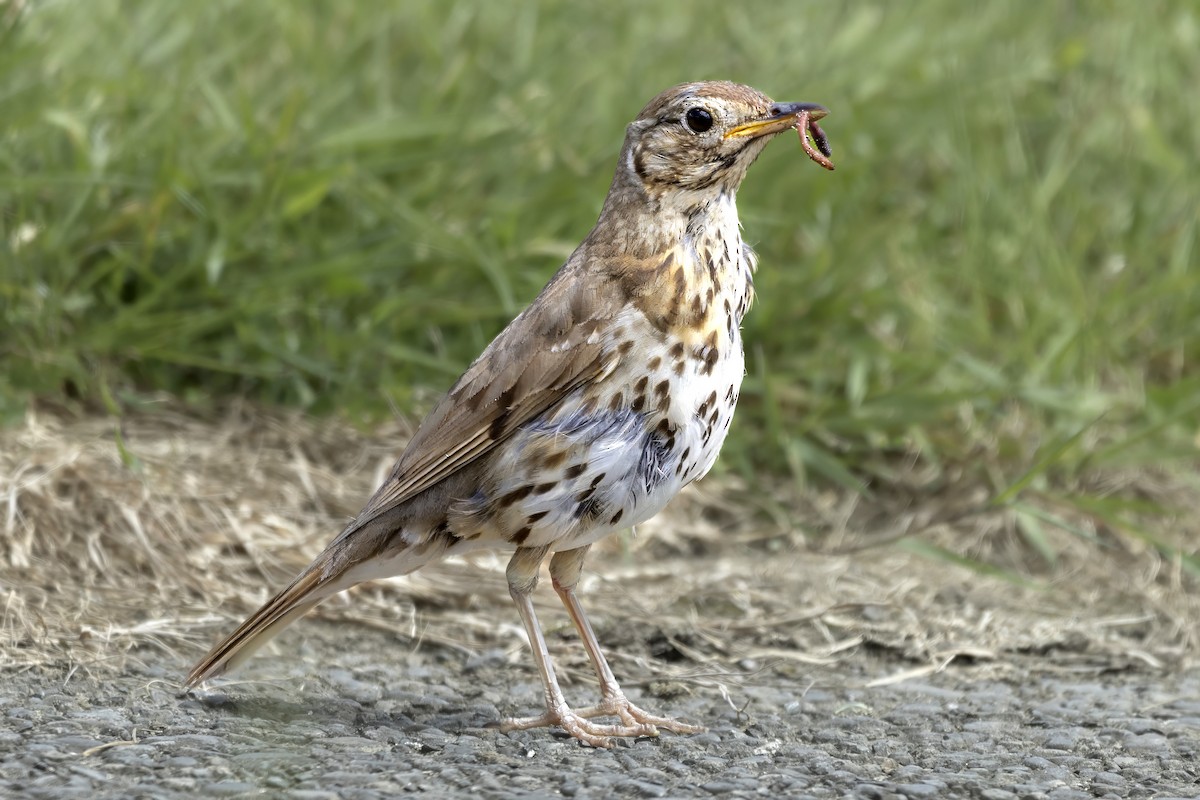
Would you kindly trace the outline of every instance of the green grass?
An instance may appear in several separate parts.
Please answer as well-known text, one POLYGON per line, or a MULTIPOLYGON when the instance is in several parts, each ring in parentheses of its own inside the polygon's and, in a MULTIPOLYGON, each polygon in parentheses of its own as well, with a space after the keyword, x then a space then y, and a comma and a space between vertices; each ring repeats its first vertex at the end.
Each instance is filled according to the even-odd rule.
POLYGON ((786 137, 768 149, 740 194, 744 233, 760 252, 759 302, 748 318, 749 380, 723 468, 886 485, 896 453, 980 476, 1007 503, 1090 470, 1194 460, 1200 416, 1200 132, 1194 107, 1200 72, 1200 14, 1193 3, 749 3, 599 4, 227 2, 88 2, 0 3, 0 410, 11 418, 34 396, 128 408, 163 390, 203 406, 234 395, 364 419, 425 407, 541 286, 595 220, 627 121, 656 92, 678 81, 723 77, 750 83, 780 99, 823 102, 838 171, 824 174, 786 137))

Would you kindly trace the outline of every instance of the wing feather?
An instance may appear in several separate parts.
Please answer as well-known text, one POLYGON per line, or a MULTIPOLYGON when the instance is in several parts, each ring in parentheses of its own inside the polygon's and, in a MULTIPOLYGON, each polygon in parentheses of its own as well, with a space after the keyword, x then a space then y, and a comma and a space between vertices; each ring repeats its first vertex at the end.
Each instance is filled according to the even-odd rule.
POLYGON ((595 280, 580 280, 581 264, 569 262, 534 302, 491 343, 423 422, 387 479, 335 543, 481 457, 509 437, 517 428, 549 409, 576 388, 603 378, 615 368, 619 355, 611 339, 597 334, 612 323, 624 306, 619 292, 599 291, 595 280))

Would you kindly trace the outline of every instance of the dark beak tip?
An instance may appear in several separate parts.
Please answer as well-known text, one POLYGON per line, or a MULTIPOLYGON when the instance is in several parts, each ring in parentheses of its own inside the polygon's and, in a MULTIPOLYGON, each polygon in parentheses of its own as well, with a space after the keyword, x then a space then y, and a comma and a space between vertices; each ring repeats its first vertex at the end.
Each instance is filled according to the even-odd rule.
POLYGON ((801 103, 776 103, 771 106, 770 111, 771 115, 777 117, 792 116, 804 111, 808 112, 813 120, 820 119, 826 116, 830 113, 828 109, 821 105, 814 103, 801 103))

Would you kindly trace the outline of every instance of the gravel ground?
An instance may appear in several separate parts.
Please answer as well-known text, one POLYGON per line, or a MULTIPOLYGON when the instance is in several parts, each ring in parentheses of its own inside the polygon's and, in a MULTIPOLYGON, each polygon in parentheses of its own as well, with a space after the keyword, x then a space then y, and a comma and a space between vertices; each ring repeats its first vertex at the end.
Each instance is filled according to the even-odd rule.
MULTIPOLYGON (((504 582, 503 558, 436 566, 332 600, 235 674, 195 695, 178 694, 190 662, 300 568, 355 511, 403 444, 403 427, 367 434, 331 424, 233 413, 219 423, 166 412, 122 421, 131 463, 113 447, 111 421, 31 415, 23 427, 0 431, 0 798, 373 798, 420 791, 434 797, 661 797, 1047 798, 1200 796, 1200 594, 1181 562, 1079 515, 1072 523, 1088 536, 1048 529, 1056 564, 1033 561, 1004 508, 965 516, 959 508, 980 502, 962 490, 897 507, 835 492, 782 493, 776 499, 717 480, 690 489, 633 537, 615 537, 595 547, 579 590, 615 672, 638 705, 709 726, 705 734, 623 742, 611 751, 589 749, 551 729, 502 734, 487 726, 502 717, 540 711, 540 687, 504 582), (1030 577, 991 578, 948 562, 943 553, 967 552, 1030 577), (920 535, 888 547, 896 522, 920 535)), ((585 656, 548 584, 534 598, 569 700, 583 706, 597 697, 585 656)), ((1120 488, 1181 511, 1162 523, 1183 541, 1196 541, 1194 489, 1179 494, 1158 475, 1105 476, 1104 493, 1120 488)))
MULTIPOLYGON (((1029 656, 1025 664, 953 666, 917 679, 871 688, 865 684, 902 666, 891 654, 865 648, 835 669, 760 665, 741 687, 693 689, 665 682, 630 690, 650 707, 709 725, 708 733, 632 741, 609 751, 592 750, 550 730, 501 734, 486 727, 499 716, 536 710, 539 692, 532 669, 499 649, 469 655, 446 647, 408 645, 383 632, 313 621, 288 636, 288 659, 263 659, 245 672, 272 679, 230 683, 196 697, 176 695, 185 660, 152 665, 134 657, 119 674, 38 668, 8 675, 0 688, 0 794, 35 798, 184 797, 380 798, 413 791, 435 796, 519 797, 729 797, 983 798, 1200 797, 1200 674, 1088 670, 1075 675, 1042 656, 1029 656)), ((585 701, 590 688, 576 684, 567 693, 585 701)))

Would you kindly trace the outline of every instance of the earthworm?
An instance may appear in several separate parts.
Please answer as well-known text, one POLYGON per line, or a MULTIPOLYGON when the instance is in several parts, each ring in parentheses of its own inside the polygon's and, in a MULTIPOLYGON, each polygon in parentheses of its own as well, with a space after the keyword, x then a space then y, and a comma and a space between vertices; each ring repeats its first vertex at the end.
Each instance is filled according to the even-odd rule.
POLYGON ((810 118, 808 111, 802 111, 797 114, 796 127, 804 150, 810 159, 829 170, 834 170, 834 165, 831 159, 831 149, 825 134, 816 121, 810 118), (810 133, 813 140, 808 139, 810 133))

